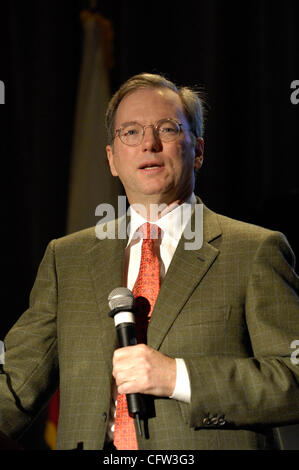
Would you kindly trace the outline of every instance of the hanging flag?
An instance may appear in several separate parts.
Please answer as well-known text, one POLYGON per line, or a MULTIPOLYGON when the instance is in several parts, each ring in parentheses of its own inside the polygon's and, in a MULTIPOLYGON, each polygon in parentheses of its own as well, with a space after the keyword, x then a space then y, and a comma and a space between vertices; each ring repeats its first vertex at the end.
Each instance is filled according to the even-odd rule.
POLYGON ((59 410, 59 391, 58 389, 52 398, 49 403, 47 413, 47 419, 45 427, 45 441, 50 449, 55 450, 56 446, 57 428, 58 424, 59 410))
MULTIPOLYGON (((92 226, 96 225, 95 209, 100 203, 110 204, 117 208, 117 196, 122 193, 121 185, 110 173, 105 149, 106 143, 106 136, 104 124, 106 107, 110 98, 108 73, 113 64, 112 53, 112 45, 113 33, 111 23, 98 13, 93 13, 89 11, 84 11, 80 14, 83 30, 83 40, 82 59, 77 98, 70 172, 68 213, 66 233, 71 233, 92 226)), ((56 449, 56 439, 59 411, 59 389, 49 403, 45 434, 45 440, 50 449, 56 449)))
POLYGON ((119 181, 110 174, 105 148, 106 144, 106 133, 104 125, 106 108, 110 98, 108 72, 113 63, 112 54, 112 43, 113 33, 111 23, 98 13, 92 13, 88 11, 82 11, 81 16, 84 34, 82 61, 76 109, 71 167, 67 228, 67 233, 71 233, 81 229, 96 225, 98 221, 95 215, 95 208, 102 203, 110 204, 117 209, 117 196, 123 192, 119 181))

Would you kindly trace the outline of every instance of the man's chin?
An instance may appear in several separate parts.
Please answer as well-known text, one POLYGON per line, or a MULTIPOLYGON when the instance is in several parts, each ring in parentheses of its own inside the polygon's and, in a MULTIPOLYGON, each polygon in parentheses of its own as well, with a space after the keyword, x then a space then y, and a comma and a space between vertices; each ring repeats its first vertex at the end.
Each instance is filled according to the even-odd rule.
POLYGON ((190 188, 180 188, 180 190, 172 184, 167 184, 151 184, 143 185, 139 187, 132 188, 131 198, 129 192, 126 191, 130 204, 142 204, 147 206, 150 204, 164 204, 168 205, 174 202, 180 201, 180 202, 188 198, 192 191, 190 188))

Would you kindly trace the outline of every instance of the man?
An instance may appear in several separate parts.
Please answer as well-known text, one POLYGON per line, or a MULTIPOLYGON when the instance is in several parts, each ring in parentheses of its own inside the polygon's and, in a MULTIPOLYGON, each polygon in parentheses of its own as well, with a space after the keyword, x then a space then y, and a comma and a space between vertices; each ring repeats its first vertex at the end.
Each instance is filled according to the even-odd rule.
MULTIPOLYGON (((179 89, 161 76, 144 74, 134 77, 124 84, 111 100, 107 113, 108 143, 107 154, 112 175, 121 179, 131 208, 129 239, 98 238, 93 228, 51 242, 42 261, 31 296, 29 308, 6 337, 6 361, 0 383, 0 430, 15 438, 25 429, 58 386, 60 390, 60 410, 57 449, 73 449, 81 442, 84 449, 101 449, 114 442, 118 449, 262 449, 271 447, 271 427, 299 421, 299 367, 291 358, 291 343, 299 337, 299 280, 294 271, 294 256, 282 234, 220 216, 204 206, 201 226, 196 225, 195 214, 200 200, 194 196, 194 171, 200 169, 203 161, 203 143, 202 106, 196 94, 185 88, 179 89), (159 291, 150 303, 147 331, 140 344, 117 349, 114 322, 108 315, 107 297, 115 287, 126 286, 141 297, 147 286, 139 284, 140 272, 158 260, 159 291), (132 431, 132 419, 120 405, 123 394, 138 393, 147 398, 149 407, 142 419, 143 436, 132 431), (195 239, 202 230, 203 243, 195 249, 186 249, 186 225, 179 222, 192 210, 191 222, 195 239), (143 263, 143 245, 152 237, 141 228, 148 220, 158 227, 148 263, 143 263), (121 443, 126 433, 136 440, 135 444, 121 443)), ((122 219, 105 224, 107 234, 129 221, 122 219)))

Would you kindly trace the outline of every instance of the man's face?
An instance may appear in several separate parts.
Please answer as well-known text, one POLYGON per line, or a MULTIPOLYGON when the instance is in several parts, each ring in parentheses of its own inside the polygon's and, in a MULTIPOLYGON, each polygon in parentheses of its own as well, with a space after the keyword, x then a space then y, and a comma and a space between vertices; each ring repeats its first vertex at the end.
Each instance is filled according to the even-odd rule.
POLYGON ((135 147, 125 145, 117 136, 114 140, 114 145, 106 148, 112 176, 118 176, 123 184, 130 204, 138 203, 143 205, 179 202, 189 197, 194 187, 194 168, 199 168, 202 163, 202 157, 203 143, 202 139, 198 139, 195 145, 189 130, 189 125, 184 113, 181 101, 178 95, 170 89, 155 89, 147 88, 137 90, 126 96, 121 102, 118 108, 115 119, 115 130, 125 124, 134 121, 144 125, 151 125, 164 118, 173 118, 182 124, 180 136, 175 140, 170 142, 163 142, 155 135, 152 127, 146 128, 142 143, 135 147))

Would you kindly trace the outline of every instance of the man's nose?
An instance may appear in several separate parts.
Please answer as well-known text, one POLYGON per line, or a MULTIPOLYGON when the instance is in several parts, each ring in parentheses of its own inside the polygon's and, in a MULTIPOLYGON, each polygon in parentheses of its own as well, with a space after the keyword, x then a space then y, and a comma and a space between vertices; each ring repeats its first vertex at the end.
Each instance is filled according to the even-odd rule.
POLYGON ((159 139, 159 135, 155 132, 155 129, 153 125, 148 125, 150 126, 145 126, 144 130, 144 134, 142 144, 142 150, 145 151, 156 152, 161 151, 162 147, 162 143, 160 137, 159 139))

